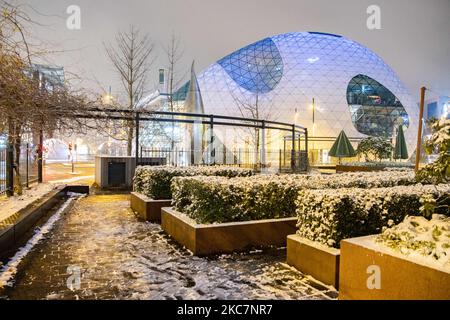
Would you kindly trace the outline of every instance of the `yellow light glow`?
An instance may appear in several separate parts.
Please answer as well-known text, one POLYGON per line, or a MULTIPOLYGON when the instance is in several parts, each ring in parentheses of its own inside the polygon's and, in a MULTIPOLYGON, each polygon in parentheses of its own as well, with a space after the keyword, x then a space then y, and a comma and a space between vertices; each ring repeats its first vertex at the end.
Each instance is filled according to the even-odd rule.
POLYGON ((104 94, 102 97, 102 104, 107 105, 112 104, 114 100, 114 97, 112 95, 108 94, 104 94))

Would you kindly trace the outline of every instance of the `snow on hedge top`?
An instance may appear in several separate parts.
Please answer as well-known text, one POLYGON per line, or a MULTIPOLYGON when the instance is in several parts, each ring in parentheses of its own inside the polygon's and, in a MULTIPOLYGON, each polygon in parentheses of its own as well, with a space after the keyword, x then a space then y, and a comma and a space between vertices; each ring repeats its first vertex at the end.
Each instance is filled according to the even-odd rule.
POLYGON ((175 177, 172 181, 172 204, 176 210, 187 214, 199 223, 210 222, 238 221, 292 217, 296 215, 296 201, 299 191, 314 189, 327 189, 326 193, 337 194, 340 190, 329 190, 343 188, 358 187, 365 192, 367 188, 382 187, 391 187, 399 185, 409 185, 415 183, 413 172, 400 172, 360 173, 352 173, 328 175, 305 175, 295 174, 273 175, 257 175, 249 177, 239 177, 229 178, 214 176, 175 177))
POLYGON ((155 173, 163 173, 172 174, 178 176, 210 175, 233 176, 248 176, 252 174, 252 170, 244 168, 228 166, 221 166, 218 165, 214 166, 190 166, 186 167, 164 166, 138 166, 136 169, 136 174, 140 174, 146 172, 150 174, 155 173))
MULTIPOLYGON (((294 186, 304 189, 316 189, 329 188, 333 189, 354 187, 361 188, 390 187, 400 185, 410 185, 416 183, 414 171, 410 170, 394 170, 390 171, 368 172, 356 172, 325 175, 286 174, 279 174, 255 175, 243 178, 238 177, 230 180, 219 177, 211 178, 194 177, 205 183, 218 184, 228 184, 245 187, 250 187, 256 184, 263 186, 269 184, 281 184, 287 187, 294 186)), ((195 176, 195 174, 190 175, 195 176)))
POLYGON ((197 166, 183 167, 161 166, 140 166, 136 168, 133 184, 133 190, 154 199, 171 199, 172 195, 170 187, 172 178, 182 176, 195 176, 199 175, 210 176, 221 176, 226 177, 245 176, 249 176, 253 174, 252 170, 238 167, 218 166, 197 166))
POLYGON ((435 199, 444 194, 450 193, 450 184, 432 185, 417 185, 365 189, 361 188, 345 188, 330 191, 326 189, 312 190, 305 189, 300 191, 296 202, 296 208, 298 219, 299 234, 305 238, 338 248, 341 240, 360 236, 380 233, 383 226, 387 226, 391 219, 394 223, 399 223, 408 215, 420 215, 421 199, 425 194, 435 199))
POLYGON ((397 225, 386 229, 378 236, 373 240, 379 245, 411 258, 416 261, 421 262, 427 265, 441 267, 450 271, 450 217, 434 214, 431 220, 418 216, 407 216, 404 221, 397 225))

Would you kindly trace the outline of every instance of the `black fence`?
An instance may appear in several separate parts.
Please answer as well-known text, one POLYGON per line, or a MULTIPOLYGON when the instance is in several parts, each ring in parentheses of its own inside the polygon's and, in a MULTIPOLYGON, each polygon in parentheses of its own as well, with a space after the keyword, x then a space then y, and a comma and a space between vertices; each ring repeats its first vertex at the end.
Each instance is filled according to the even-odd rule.
MULTIPOLYGON (((140 131, 140 124, 144 122, 173 123, 192 125, 196 126, 201 125, 208 127, 210 135, 209 141, 212 145, 215 139, 214 135, 214 131, 217 126, 221 127, 250 128, 256 130, 261 130, 263 137, 266 130, 275 130, 279 132, 285 132, 290 137, 290 155, 288 155, 285 148, 281 155, 283 159, 278 161, 278 167, 281 168, 282 164, 286 163, 285 159, 290 158, 290 172, 295 172, 306 171, 307 167, 308 143, 308 132, 306 128, 299 125, 267 120, 210 114, 185 113, 181 112, 152 111, 143 109, 137 110, 106 108, 91 108, 85 113, 75 115, 81 119, 112 120, 125 120, 134 122, 135 134, 135 154, 136 164, 142 158, 150 155, 141 150, 140 131)), ((147 153, 161 153, 161 159, 166 159, 169 164, 184 165, 183 160, 188 152, 191 155, 189 164, 203 164, 197 161, 199 152, 194 150, 178 150, 174 149, 171 151, 158 151, 151 148, 147 153)), ((237 165, 249 165, 265 167, 269 164, 265 161, 255 161, 255 163, 249 163, 236 160, 232 161, 237 165)), ((206 161, 206 164, 217 164, 216 159, 220 159, 220 149, 219 149, 207 156, 214 159, 206 161)), ((233 151, 233 159, 239 159, 239 152, 233 151)), ((256 152, 250 151, 247 153, 254 153, 254 158, 257 159, 256 152)), ((280 150, 271 153, 277 153, 280 160, 280 150)), ((229 151, 225 151, 223 156, 226 156, 229 151)))
POLYGON ((305 172, 308 168, 308 161, 306 151, 304 150, 295 151, 283 149, 273 149, 265 150, 263 156, 261 150, 257 151, 249 148, 242 148, 230 149, 223 147, 216 148, 212 151, 199 151, 180 148, 181 149, 159 148, 147 148, 141 147, 138 164, 143 165, 160 165, 189 166, 192 153, 200 152, 202 160, 199 164, 206 165, 221 165, 234 166, 246 168, 251 168, 258 172, 264 169, 279 172, 292 172, 292 155, 295 157, 296 168, 298 172, 305 172), (153 159, 152 163, 148 163, 148 159, 153 159))
MULTIPOLYGON (((5 194, 8 188, 8 174, 9 170, 13 170, 13 175, 14 185, 17 185, 19 181, 22 187, 28 187, 32 183, 38 181, 38 173, 37 152, 36 147, 32 147, 32 145, 28 143, 21 145, 18 164, 14 159, 11 163, 7 161, 7 154, 8 150, 5 148, 0 149, 0 195, 5 194)), ((13 150, 13 156, 15 159, 16 151, 16 150, 13 150)))
POLYGON ((28 187, 30 183, 37 182, 38 178, 37 148, 32 146, 32 145, 27 143, 28 144, 22 144, 20 151, 19 166, 20 182, 22 186, 28 187))

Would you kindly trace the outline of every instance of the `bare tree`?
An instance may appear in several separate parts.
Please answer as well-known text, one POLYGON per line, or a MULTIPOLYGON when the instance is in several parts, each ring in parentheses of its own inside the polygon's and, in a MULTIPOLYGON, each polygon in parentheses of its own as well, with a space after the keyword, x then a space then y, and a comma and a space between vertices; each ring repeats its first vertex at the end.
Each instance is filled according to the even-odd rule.
MULTIPOLYGON (((147 34, 141 35, 140 31, 131 25, 127 32, 117 32, 115 39, 116 41, 115 46, 104 44, 106 52, 113 65, 120 77, 122 84, 127 96, 127 106, 130 110, 136 108, 146 92, 147 79, 147 75, 153 62, 152 55, 154 46, 147 34)), ((126 126, 127 154, 131 157, 134 132, 134 121, 129 120, 126 126)))
POLYGON ((30 19, 24 10, 22 5, 15 5, 5 1, 0 1, 0 105, 0 132, 7 132, 9 150, 15 150, 14 155, 7 160, 14 165, 17 192, 21 194, 20 173, 19 169, 22 139, 25 132, 46 132, 50 134, 57 129, 77 130, 85 124, 77 117, 81 109, 89 105, 89 101, 85 95, 70 88, 67 83, 57 87, 46 83, 32 63, 32 58, 40 56, 41 52, 38 48, 29 44, 27 36, 28 32, 26 26, 33 25, 34 21, 30 19))
POLYGON ((25 52, 26 59, 30 67, 31 65, 31 55, 30 46, 27 39, 24 24, 38 24, 30 18, 23 9, 23 5, 19 4, 14 4, 4 0, 0 0, 0 8, 1 12, 0 19, 0 45, 3 52, 13 53, 17 55, 21 55, 25 52))
MULTIPOLYGON (((239 97, 237 93, 232 93, 232 97, 242 117, 247 118, 258 120, 273 120, 273 115, 270 111, 274 108, 267 108, 267 107, 259 93, 252 94, 250 95, 241 93, 239 97)), ((255 163, 260 164, 261 134, 259 127, 258 128, 250 129, 251 143, 254 148, 255 152, 255 163)))
MULTIPOLYGON (((174 90, 180 87, 182 81, 185 77, 186 73, 182 76, 179 75, 179 71, 178 66, 183 56, 183 51, 180 45, 180 41, 174 33, 172 33, 170 41, 168 45, 164 49, 165 53, 167 57, 167 74, 168 80, 167 84, 168 102, 169 111, 172 112, 176 111, 174 104, 174 90)), ((171 128, 171 149, 174 150, 175 141, 174 128, 175 124, 172 121, 171 128)))

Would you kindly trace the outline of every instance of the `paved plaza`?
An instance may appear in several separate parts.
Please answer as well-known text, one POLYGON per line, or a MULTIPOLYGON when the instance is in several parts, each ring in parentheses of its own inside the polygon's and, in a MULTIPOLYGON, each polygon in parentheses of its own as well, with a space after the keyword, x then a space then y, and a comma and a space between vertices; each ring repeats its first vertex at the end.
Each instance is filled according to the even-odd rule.
POLYGON ((256 250, 246 253, 238 253, 205 258, 196 257, 170 239, 162 230, 158 224, 138 221, 129 207, 128 195, 92 195, 78 200, 73 208, 60 219, 42 241, 36 245, 21 263, 15 277, 13 286, 0 291, 0 298, 5 299, 335 299, 338 293, 284 264, 285 256, 285 249, 256 250), (79 269, 81 274, 79 286, 76 277, 79 269), (68 288, 67 283, 74 285, 73 291, 68 288))

